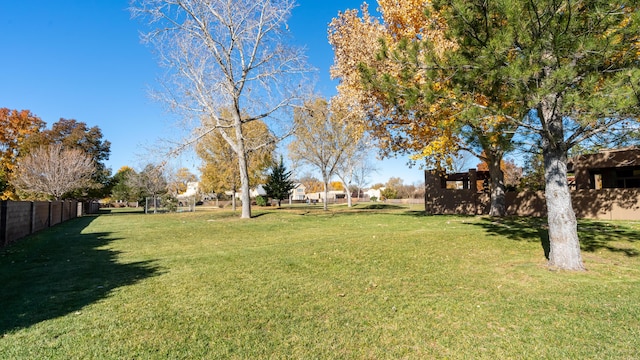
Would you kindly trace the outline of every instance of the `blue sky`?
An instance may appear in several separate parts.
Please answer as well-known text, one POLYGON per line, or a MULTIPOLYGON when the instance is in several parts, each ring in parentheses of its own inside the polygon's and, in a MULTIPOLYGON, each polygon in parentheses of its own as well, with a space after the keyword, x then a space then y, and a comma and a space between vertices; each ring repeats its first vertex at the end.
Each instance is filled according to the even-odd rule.
MULTIPOLYGON (((175 127, 175 118, 164 110, 162 104, 151 101, 148 90, 158 86, 157 79, 162 74, 151 49, 140 42, 139 33, 140 23, 130 18, 127 0, 62 0, 4 1, 0 3, 0 106, 12 109, 28 109, 50 125, 61 118, 78 120, 101 128, 105 139, 111 141, 111 155, 107 164, 114 172, 124 165, 140 168, 148 159, 148 149, 159 139, 177 131, 175 127)), ((301 0, 292 15, 289 24, 295 43, 306 46, 309 63, 318 69, 318 91, 328 97, 335 94, 335 82, 330 81, 329 70, 333 60, 333 52, 327 40, 327 25, 339 11, 360 6, 362 0, 335 0, 323 1, 301 0)), ((371 182, 385 182, 391 177, 400 177, 408 184, 423 181, 423 174, 418 168, 408 169, 405 157, 393 160, 375 161, 379 171, 372 176, 371 182)), ((175 165, 197 169, 198 158, 188 154, 180 157, 175 165)))

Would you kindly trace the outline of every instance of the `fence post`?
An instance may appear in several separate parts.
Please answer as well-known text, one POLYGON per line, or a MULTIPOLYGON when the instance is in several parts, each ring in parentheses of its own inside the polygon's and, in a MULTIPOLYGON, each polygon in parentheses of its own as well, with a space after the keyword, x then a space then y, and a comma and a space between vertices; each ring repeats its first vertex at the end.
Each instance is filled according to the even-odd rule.
POLYGON ((51 227, 52 225, 53 220, 52 207, 52 203, 50 200, 48 203, 48 221, 47 228, 51 227))
POLYGON ((7 207, 8 201, 5 200, 0 202, 0 247, 4 247, 6 245, 7 231, 7 207))
POLYGON ((35 225, 35 202, 31 201, 30 204, 30 229, 29 234, 33 234, 34 233, 35 225))

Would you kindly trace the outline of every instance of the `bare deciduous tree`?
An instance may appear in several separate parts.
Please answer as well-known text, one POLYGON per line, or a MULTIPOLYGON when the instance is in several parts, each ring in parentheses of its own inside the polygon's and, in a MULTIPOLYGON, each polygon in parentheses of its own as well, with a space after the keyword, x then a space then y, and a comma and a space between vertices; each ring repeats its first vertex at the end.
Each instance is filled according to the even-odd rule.
POLYGON ((355 163, 352 174, 352 184, 356 186, 358 191, 358 199, 361 198, 364 187, 368 185, 370 180, 370 176, 374 173, 378 173, 378 168, 367 158, 365 158, 360 161, 356 162, 355 163))
MULTIPOLYGON (((157 199, 159 195, 167 192, 167 181, 163 170, 164 164, 160 165, 147 164, 142 171, 131 174, 131 176, 127 178, 127 185, 131 188, 135 189, 142 195, 146 197, 152 196, 153 200, 154 208, 154 213, 157 213, 157 199)), ((146 207, 145 212, 148 210, 146 207)))
POLYGON ((19 160, 18 167, 13 184, 16 188, 28 193, 43 194, 49 195, 58 200, 66 193, 79 189, 95 187, 96 183, 92 179, 92 175, 95 170, 95 166, 91 157, 79 149, 66 149, 60 144, 41 146, 19 160))
MULTIPOLYGON (((305 104, 305 108, 297 109, 294 117, 296 124, 296 139, 289 144, 289 155, 292 160, 308 164, 319 170, 324 184, 324 210, 328 209, 327 204, 328 186, 331 179, 341 165, 347 164, 347 160, 355 156, 359 152, 363 130, 356 121, 350 118, 354 115, 346 110, 333 109, 325 99, 317 98, 305 104)), ((348 193, 348 183, 344 185, 348 193)))
POLYGON ((259 120, 265 121, 279 138, 290 134, 290 128, 277 119, 290 118, 287 114, 300 101, 304 86, 304 75, 308 70, 302 50, 286 44, 288 30, 286 22, 295 4, 295 0, 133 0, 132 15, 144 18, 153 29, 144 36, 159 52, 163 63, 169 70, 169 80, 163 98, 170 104, 172 109, 182 113, 185 119, 207 120, 207 126, 184 124, 185 129, 191 132, 191 137, 182 141, 175 152, 190 146, 212 131, 218 131, 237 155, 241 183, 242 201, 242 218, 250 218, 249 178, 247 166, 247 151, 243 129, 243 124, 259 120))
POLYGON ((352 142, 345 151, 341 161, 336 168, 335 173, 342 182, 347 196, 348 203, 348 207, 352 207, 352 200, 351 185, 356 185, 358 189, 358 199, 360 196, 360 191, 363 185, 372 170, 370 166, 367 162, 368 157, 373 148, 370 138, 365 133, 357 132, 353 132, 347 135, 351 136, 352 142))

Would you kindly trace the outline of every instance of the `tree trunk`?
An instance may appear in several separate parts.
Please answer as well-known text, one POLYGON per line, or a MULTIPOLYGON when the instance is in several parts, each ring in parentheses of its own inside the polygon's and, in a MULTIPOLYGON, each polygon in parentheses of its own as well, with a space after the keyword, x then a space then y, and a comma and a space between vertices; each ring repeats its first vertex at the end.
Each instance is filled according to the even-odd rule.
POLYGON ((237 208, 236 199, 237 189, 235 185, 232 188, 232 211, 234 211, 235 212, 237 208))
POLYGON ((246 157, 246 154, 242 153, 244 154, 239 155, 239 161, 241 184, 241 192, 242 210, 241 219, 247 219, 251 218, 251 211, 250 190, 248 172, 246 157))
POLYGON ((351 193, 348 186, 344 185, 347 183, 344 178, 341 177, 340 179, 341 179, 345 193, 346 194, 348 207, 350 208, 354 205, 353 204, 351 193))
POLYGON ((327 211, 328 209, 328 182, 326 179, 324 182, 324 197, 323 206, 323 210, 327 211))
POLYGON ((552 150, 546 149, 544 152, 545 174, 546 189, 545 194, 548 216, 549 247, 549 265, 556 268, 570 270, 584 270, 577 231, 577 222, 572 206, 570 193, 567 180, 566 152, 562 150, 552 150))
POLYGON ((487 155, 487 162, 491 179, 490 198, 490 207, 489 214, 490 216, 501 217, 505 216, 506 212, 505 192, 504 173, 500 167, 502 159, 501 154, 496 154, 492 155, 487 155))
POLYGON ((572 206, 570 193, 567 178, 567 146, 564 139, 563 116, 555 111, 560 107, 561 100, 560 95, 546 97, 538 107, 538 114, 541 118, 541 123, 545 124, 545 131, 541 133, 542 137, 542 144, 545 172, 545 195, 547 208, 549 245, 549 266, 560 269, 569 270, 585 270, 581 256, 579 239, 577 233, 577 222, 572 206))
POLYGON ((243 219, 251 219, 251 212, 250 189, 247 156, 244 140, 241 117, 238 105, 236 101, 234 117, 235 139, 236 143, 234 149, 238 157, 239 172, 241 187, 241 203, 242 208, 241 217, 243 219))

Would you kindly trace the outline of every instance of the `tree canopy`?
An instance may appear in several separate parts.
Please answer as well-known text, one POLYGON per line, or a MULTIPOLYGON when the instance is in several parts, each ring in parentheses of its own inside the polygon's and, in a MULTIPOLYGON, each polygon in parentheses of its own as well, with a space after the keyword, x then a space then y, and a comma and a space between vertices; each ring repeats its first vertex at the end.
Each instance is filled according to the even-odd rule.
POLYGON ((89 127, 85 122, 81 122, 73 119, 62 119, 52 124, 51 128, 43 130, 37 133, 33 134, 25 144, 25 151, 28 152, 41 146, 59 144, 66 149, 77 149, 81 150, 91 158, 95 166, 95 170, 91 177, 94 183, 100 185, 94 187, 86 195, 76 194, 77 197, 84 196, 94 198, 98 198, 106 196, 111 192, 109 186, 110 182, 111 170, 106 167, 105 161, 109 159, 111 142, 104 139, 101 129, 97 126, 89 127))
POLYGON ((169 74, 165 86, 167 91, 159 94, 172 108, 188 119, 199 119, 203 121, 199 126, 186 126, 194 135, 185 140, 178 150, 197 142, 208 132, 217 131, 235 154, 240 182, 242 201, 241 218, 251 218, 250 195, 250 177, 247 158, 250 151, 245 145, 244 125, 259 120, 269 124, 269 128, 281 138, 289 134, 290 122, 282 121, 294 106, 300 106, 301 94, 306 92, 306 80, 303 75, 309 71, 302 49, 291 45, 288 41, 287 21, 295 4, 295 0, 232 0, 134 0, 132 10, 133 15, 143 17, 152 28, 144 38, 157 48, 169 74))
MULTIPOLYGON (((341 107, 332 107, 324 98, 316 98, 306 102, 304 107, 297 109, 294 114, 294 120, 296 124, 295 138, 288 146, 290 158, 295 162, 306 163, 320 172, 324 186, 325 200, 327 196, 329 183, 340 167, 349 160, 359 156, 359 151, 362 147, 363 131, 356 121, 347 120, 356 115, 341 107)), ((328 209, 326 200, 324 202, 324 210, 328 209)))
POLYGON ((157 202, 158 196, 166 193, 168 183, 162 165, 158 165, 149 163, 139 172, 131 172, 127 178, 126 183, 129 188, 136 193, 140 194, 143 197, 153 197, 154 213, 157 213, 157 202))
POLYGON ((188 188, 188 183, 198 181, 197 176, 191 172, 188 168, 183 167, 171 172, 168 176, 168 190, 170 194, 174 197, 178 195, 186 192, 188 188))
MULTIPOLYGON (((576 223, 567 182, 567 152, 573 146, 597 134, 617 136, 629 128, 625 123, 637 121, 640 72, 638 65, 640 23, 636 3, 632 1, 612 2, 595 0, 577 2, 541 0, 523 2, 510 0, 494 1, 455 1, 433 1, 434 11, 438 12, 447 24, 447 36, 456 40, 458 47, 447 52, 440 64, 430 63, 448 76, 457 93, 480 94, 493 101, 487 102, 483 111, 504 117, 508 122, 527 130, 530 135, 537 137, 544 161, 550 244, 549 264, 555 267, 578 270, 583 268, 576 228, 576 223)), ((476 109, 468 107, 459 114, 463 117, 475 116, 476 109)))
POLYGON ((410 145, 428 144, 422 154, 433 153, 438 156, 454 153, 461 143, 480 145, 486 155, 494 155, 487 163, 491 168, 500 169, 500 157, 508 147, 515 132, 525 130, 524 136, 534 137, 543 154, 550 243, 549 265, 564 269, 583 270, 575 219, 566 177, 567 152, 574 146, 595 136, 616 137, 638 127, 627 124, 638 121, 640 78, 638 57, 640 53, 640 15, 635 0, 612 2, 601 0, 574 1, 540 0, 527 1, 507 0, 448 0, 418 1, 379 1, 383 24, 364 14, 361 21, 355 13, 346 13, 333 22, 330 28, 337 59, 333 74, 341 78, 341 85, 354 89, 364 89, 357 99, 378 114, 372 127, 380 125, 380 136, 389 149, 419 149, 410 145), (369 50, 362 61, 350 56, 351 48, 374 43, 370 41, 355 42, 364 31, 378 33, 378 57, 372 57, 369 50), (349 61, 359 64, 361 83, 347 73, 349 61), (342 28, 344 24, 356 24, 352 39, 342 28), (419 135, 411 132, 416 127, 424 130, 419 135), (419 26, 410 26, 417 18, 419 26))
POLYGON ((16 169, 18 158, 26 153, 26 148, 30 137, 38 133, 45 125, 43 121, 28 110, 11 110, 7 108, 0 108, 0 198, 1 200, 18 198, 10 182, 13 174, 16 169))
POLYGON ((129 179, 137 174, 135 170, 128 166, 124 166, 120 168, 112 178, 111 183, 112 183, 111 194, 112 199, 118 201, 138 201, 141 197, 138 189, 132 188, 129 179))
MULTIPOLYGON (((197 154, 202 159, 201 172, 201 186, 204 191, 208 192, 223 193, 230 190, 234 195, 240 188, 241 182, 240 172, 237 166, 237 154, 225 140, 219 131, 213 131, 203 137, 196 147, 197 154)), ((255 121, 244 124, 243 129, 244 141, 247 152, 247 173, 249 177, 249 184, 253 187, 265 180, 265 171, 273 162, 273 152, 275 148, 275 138, 263 121, 255 121)), ((235 194, 233 198, 233 207, 235 211, 235 194)), ((231 133, 231 129, 227 129, 226 132, 231 133)))
POLYGON ((16 188, 25 193, 32 199, 38 198, 42 195, 58 200, 67 194, 75 190, 86 191, 96 184, 91 180, 95 169, 93 161, 90 156, 80 149, 67 148, 60 144, 52 144, 39 147, 20 159, 13 183, 16 188))
POLYGON ((489 101, 499 102, 498 91, 493 98, 479 94, 470 94, 456 91, 447 74, 432 65, 442 63, 445 53, 459 47, 454 38, 446 37, 447 25, 438 12, 434 12, 428 0, 401 1, 379 1, 380 21, 370 15, 366 4, 361 7, 361 17, 355 9, 341 13, 329 25, 329 38, 335 53, 332 76, 340 79, 338 101, 349 104, 355 110, 363 112, 366 126, 377 140, 383 157, 395 153, 408 153, 414 161, 419 161, 438 170, 451 169, 461 150, 470 152, 488 163, 492 172, 491 215, 504 215, 504 180, 499 164, 505 153, 511 149, 511 141, 516 127, 502 116, 484 111, 489 101), (464 117, 459 116, 466 108, 475 110, 464 117))

